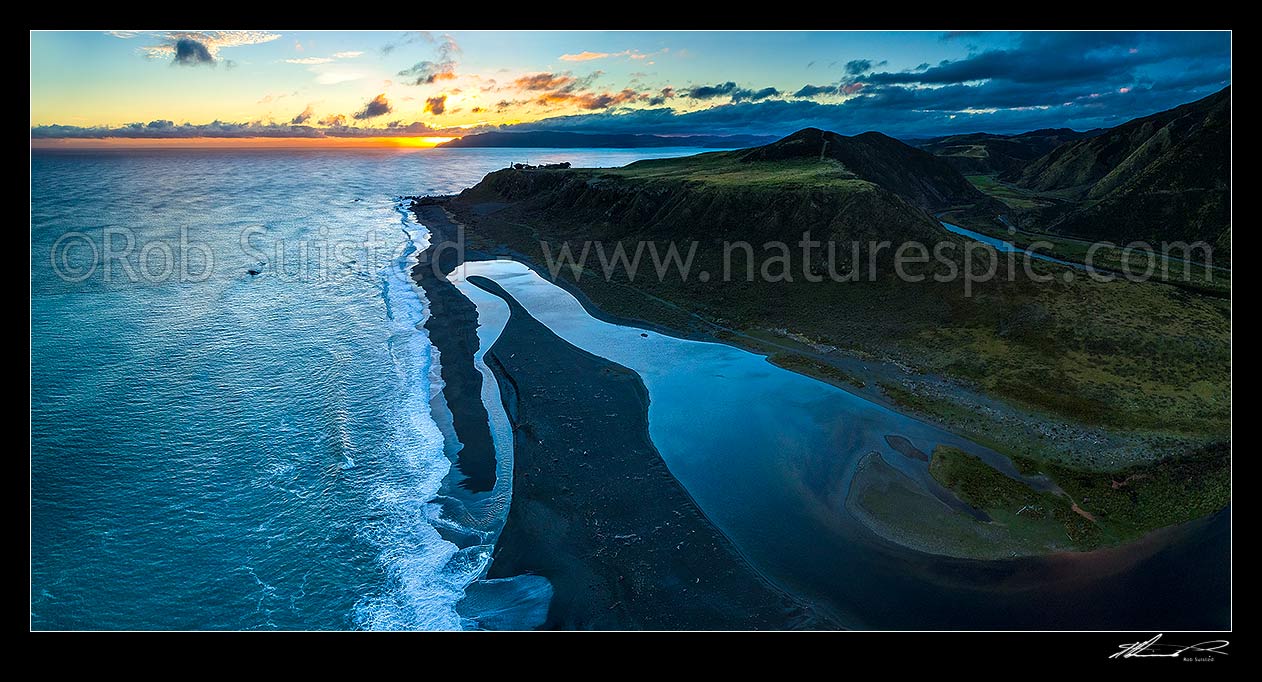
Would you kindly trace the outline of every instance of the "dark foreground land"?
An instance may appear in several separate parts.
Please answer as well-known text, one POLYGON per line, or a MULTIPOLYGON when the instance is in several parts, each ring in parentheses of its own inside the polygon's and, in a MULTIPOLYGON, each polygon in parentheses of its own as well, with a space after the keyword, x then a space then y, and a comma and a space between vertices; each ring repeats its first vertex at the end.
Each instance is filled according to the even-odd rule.
MULTIPOLYGON (((571 255, 594 243, 632 253, 644 245, 696 247, 691 276, 602 270, 600 259, 542 274, 608 315, 643 320, 682 336, 726 342, 767 356, 776 365, 833 383, 867 399, 936 424, 1005 455, 1025 473, 1042 473, 1073 496, 1069 501, 1083 511, 1061 523, 1046 509, 1033 511, 1016 496, 987 500, 1005 512, 1054 524, 1037 553, 1116 546, 1226 507, 1230 498, 1230 300, 1157 281, 1099 281, 1062 266, 1037 261, 971 287, 950 273, 977 273, 961 253, 970 241, 950 233, 931 217, 949 211, 993 219, 1008 206, 980 192, 944 161, 872 132, 851 138, 809 128, 765 147, 635 163, 616 169, 500 170, 444 204, 473 246, 539 267, 569 246, 571 255), (724 272, 723 244, 731 241, 796 243, 805 229, 834 243, 917 242, 946 247, 951 259, 928 264, 917 280, 895 276, 895 267, 873 254, 871 275, 847 280, 701 277, 724 272), (1089 519, 1092 532, 1078 532, 1078 519, 1089 519)), ((890 505, 881 516, 887 539, 912 546, 911 535, 940 535, 934 521, 890 505)), ((967 469, 950 486, 954 492, 984 483, 985 469, 967 469)), ((954 543, 942 553, 978 558, 991 556, 954 543)), ((814 260, 802 257, 787 270, 822 274, 814 260)))
MULTIPOLYGON (((534 574, 547 577, 555 590, 544 629, 830 629, 838 626, 775 587, 754 570, 703 514, 668 470, 652 444, 647 431, 647 392, 636 373, 568 344, 537 321, 495 283, 476 276, 469 281, 507 300, 512 315, 500 338, 484 357, 497 378, 515 432, 513 502, 487 578, 534 574)), ((476 308, 446 277, 464 259, 486 258, 483 252, 441 247, 461 241, 460 228, 439 204, 419 200, 412 209, 430 232, 432 248, 421 254, 413 274, 434 310, 425 328, 443 356, 444 393, 462 446, 455 461, 463 477, 461 485, 474 493, 494 486, 495 454, 480 397, 481 375, 471 361, 478 347, 476 308)))
POLYGON ((611 629, 754 629, 827 628, 836 626, 775 587, 749 566, 725 537, 704 517, 683 487, 671 475, 649 439, 647 424, 648 393, 636 373, 570 345, 535 320, 494 282, 473 276, 469 281, 505 299, 511 310, 510 321, 485 358, 498 378, 503 399, 514 428, 514 500, 488 578, 505 578, 527 573, 547 576, 555 592, 544 628, 611 629))

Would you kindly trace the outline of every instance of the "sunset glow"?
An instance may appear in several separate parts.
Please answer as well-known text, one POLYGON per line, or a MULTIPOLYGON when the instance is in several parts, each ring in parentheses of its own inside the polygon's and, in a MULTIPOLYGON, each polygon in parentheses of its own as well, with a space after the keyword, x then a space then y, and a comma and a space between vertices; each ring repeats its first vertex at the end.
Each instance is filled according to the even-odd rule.
POLYGON ((1227 85, 1230 36, 1225 33, 1063 33, 801 32, 211 31, 32 31, 30 133, 35 148, 140 147, 432 147, 450 138, 483 132, 544 130, 607 134, 705 135, 786 134, 807 125, 853 134, 875 129, 903 137, 980 131, 1015 132, 1054 125, 1085 129, 1110 125, 1197 98, 1227 85), (1013 65, 1041 64, 1031 71, 1013 65))

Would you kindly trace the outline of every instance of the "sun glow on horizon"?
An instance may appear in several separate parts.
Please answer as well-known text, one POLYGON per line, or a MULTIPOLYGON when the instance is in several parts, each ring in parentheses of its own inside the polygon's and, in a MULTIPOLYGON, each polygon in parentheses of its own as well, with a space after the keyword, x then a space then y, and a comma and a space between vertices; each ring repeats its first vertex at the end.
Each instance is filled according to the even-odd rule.
POLYGON ((205 137, 183 138, 32 138, 30 148, 38 150, 61 149, 217 149, 348 149, 383 148, 428 149, 458 138, 453 136, 367 136, 363 137, 205 137))

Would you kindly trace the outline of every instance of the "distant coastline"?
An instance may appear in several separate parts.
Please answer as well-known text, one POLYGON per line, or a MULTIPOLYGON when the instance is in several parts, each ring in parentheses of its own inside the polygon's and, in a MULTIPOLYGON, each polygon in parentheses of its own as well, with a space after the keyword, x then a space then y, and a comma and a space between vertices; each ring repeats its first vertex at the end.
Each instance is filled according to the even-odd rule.
POLYGON ((689 147, 725 149, 738 148, 765 144, 775 140, 775 136, 751 135, 699 135, 669 136, 645 134, 594 134, 552 131, 528 131, 524 132, 496 132, 480 133, 457 138, 436 146, 440 148, 640 148, 689 147))

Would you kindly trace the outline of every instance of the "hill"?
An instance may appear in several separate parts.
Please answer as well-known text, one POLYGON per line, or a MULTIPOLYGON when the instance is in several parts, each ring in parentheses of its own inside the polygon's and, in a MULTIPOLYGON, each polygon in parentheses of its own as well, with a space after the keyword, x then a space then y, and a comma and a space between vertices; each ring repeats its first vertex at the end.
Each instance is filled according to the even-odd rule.
POLYGON ((1210 96, 1176 108, 1131 121, 1088 138, 1066 143, 1002 178, 1033 192, 1056 193, 1071 200, 1070 204, 1021 216, 1022 226, 1081 238, 1117 241, 1204 241, 1214 245, 1219 253, 1229 257, 1230 239, 1230 194, 1231 101, 1230 86, 1210 96))
POLYGON ((1005 135, 982 133, 955 135, 918 141, 915 146, 942 158, 964 175, 1009 174, 1020 172, 1027 164, 1044 155, 1063 143, 1083 139, 1098 134, 1098 130, 1080 132, 1065 128, 1055 129, 1042 129, 1014 135, 1005 135))
MULTIPOLYGON (((848 137, 811 128, 764 146, 727 152, 711 152, 688 157, 639 161, 616 169, 583 169, 525 172, 507 169, 489 174, 478 186, 465 192, 464 198, 486 197, 521 202, 524 210, 557 216, 557 231, 563 231, 566 224, 583 226, 565 237, 581 236, 585 239, 739 239, 776 240, 795 245, 809 229, 819 238, 859 241, 864 255, 867 243, 898 238, 929 243, 941 238, 942 229, 930 214, 950 207, 982 205, 991 216, 1003 206, 976 189, 944 161, 877 132, 848 137)), ((888 266, 892 256, 888 249, 878 255, 878 265, 888 266)))

